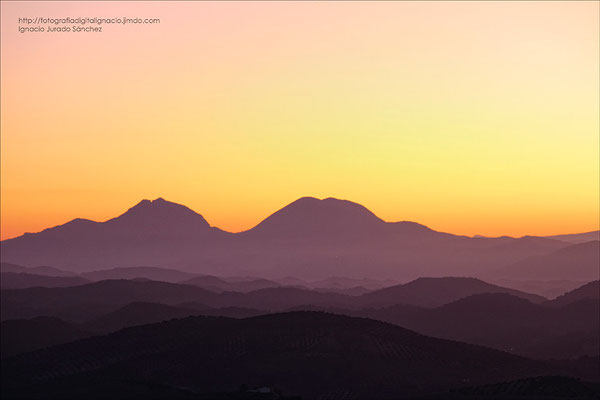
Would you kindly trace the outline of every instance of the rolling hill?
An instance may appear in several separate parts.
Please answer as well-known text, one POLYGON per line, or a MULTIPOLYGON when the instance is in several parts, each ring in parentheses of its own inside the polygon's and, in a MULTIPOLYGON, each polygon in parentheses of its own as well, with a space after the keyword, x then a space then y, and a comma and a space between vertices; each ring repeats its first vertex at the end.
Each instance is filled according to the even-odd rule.
POLYGON ((358 296, 354 296, 293 287, 272 287, 243 293, 237 292, 215 292, 192 285, 143 280, 110 280, 95 282, 83 285, 59 288, 35 288, 4 290, 0 292, 0 307, 2 319, 31 318, 37 316, 55 316, 69 321, 78 322, 85 321, 134 302, 157 303, 176 305, 188 302, 198 303, 211 308, 240 307, 270 312, 281 311, 295 307, 308 305, 356 309, 401 304, 435 307, 473 294, 489 292, 500 292, 509 293, 536 301, 544 301, 541 297, 496 286, 471 278, 426 278, 358 296))
POLYGON ((115 279, 130 279, 143 278, 156 281, 160 281, 174 283, 194 278, 197 275, 187 272, 185 272, 172 269, 155 267, 143 267, 123 267, 92 271, 82 273, 81 276, 89 280, 96 281, 115 279))
POLYGON ((368 293, 360 297, 362 306, 379 307, 397 304, 405 304, 426 307, 436 307, 471 295, 485 293, 506 293, 538 303, 546 300, 543 297, 490 284, 475 278, 451 277, 444 278, 420 278, 405 284, 393 286, 368 293))
POLYGON ((75 341, 93 335, 78 326, 52 317, 36 317, 36 318, 25 320, 16 320, 2 321, 0 324, 0 352, 2 358, 51 346, 75 341))
POLYGON ((0 289, 18 289, 34 287, 61 287, 81 285, 89 282, 88 280, 78 276, 58 276, 36 275, 28 273, 22 273, 4 272, 0 274, 0 289))
MULTIPOLYGON (((81 380, 95 379, 106 384, 113 382, 148 382, 173 388, 182 387, 201 393, 232 391, 244 384, 249 387, 266 386, 276 387, 285 393, 301 395, 303 399, 352 397, 368 398, 394 398, 441 391, 454 387, 482 384, 555 373, 557 368, 486 348, 427 337, 396 326, 371 320, 313 312, 296 312, 262 316, 239 320, 209 317, 193 317, 126 329, 115 333, 25 354, 2 361, 2 398, 11 398, 42 390, 47 394, 60 383, 60 388, 81 388, 81 380)), ((94 386, 89 384, 87 396, 94 396, 94 386)))
POLYGON ((582 286, 564 294, 548 302, 547 304, 556 306, 560 306, 569 304, 578 301, 582 300, 591 299, 600 300, 600 281, 596 280, 588 283, 582 286))
POLYGON ((548 254, 535 256, 530 257, 498 270, 495 274, 504 278, 519 279, 569 280, 590 281, 600 279, 600 241, 591 241, 589 242, 574 244, 567 247, 556 250, 548 254))
POLYGON ((534 304, 524 299, 505 293, 494 293, 473 295, 433 309, 425 309, 400 305, 376 309, 368 309, 357 311, 337 311, 393 323, 426 335, 482 345, 533 358, 575 358, 580 356, 597 354, 600 349, 600 339, 590 340, 600 327, 600 302, 590 299, 577 301, 562 307, 551 307, 544 304, 534 304), (576 338, 581 338, 582 342, 577 342, 576 338))

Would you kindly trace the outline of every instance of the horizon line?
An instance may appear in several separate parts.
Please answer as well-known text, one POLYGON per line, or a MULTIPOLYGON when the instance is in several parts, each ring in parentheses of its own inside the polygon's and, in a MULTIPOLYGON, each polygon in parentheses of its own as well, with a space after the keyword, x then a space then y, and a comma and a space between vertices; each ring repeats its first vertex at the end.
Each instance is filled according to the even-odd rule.
POLYGON ((24 231, 23 233, 13 236, 4 238, 0 235, 0 242, 17 238, 22 236, 35 234, 70 223, 77 220, 84 220, 99 224, 105 223, 111 220, 122 216, 132 209, 146 202, 152 203, 161 201, 183 207, 201 216, 211 228, 215 228, 227 233, 236 234, 246 232, 255 228, 268 218, 279 211, 296 202, 303 199, 312 199, 320 201, 330 200, 329 199, 349 202, 363 207, 385 223, 399 223, 404 222, 411 223, 415 223, 437 232, 472 238, 509 238, 518 239, 528 237, 548 237, 569 235, 588 234, 600 232, 600 225, 596 229, 567 233, 559 233, 547 235, 543 235, 527 234, 519 236, 503 235, 492 236, 488 235, 475 234, 469 235, 452 233, 434 229, 429 226, 416 221, 405 220, 391 221, 386 221, 368 208, 360 203, 345 199, 338 198, 331 196, 321 198, 314 196, 302 196, 284 205, 260 220, 249 228, 236 231, 229 231, 212 224, 205 218, 203 214, 183 204, 168 200, 161 196, 153 200, 149 198, 144 198, 128 208, 122 213, 104 220, 100 221, 82 217, 75 217, 57 225, 49 226, 35 232, 24 231))

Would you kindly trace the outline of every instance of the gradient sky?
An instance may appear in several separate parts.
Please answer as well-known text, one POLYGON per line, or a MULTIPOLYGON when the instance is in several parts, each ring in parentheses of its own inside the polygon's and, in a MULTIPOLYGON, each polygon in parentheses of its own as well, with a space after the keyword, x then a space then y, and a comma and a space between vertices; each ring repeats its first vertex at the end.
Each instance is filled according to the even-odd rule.
POLYGON ((599 228, 599 2, 326 2, 162 2, 2 2, 1 166, 1 235, 4 239, 60 224, 76 217, 104 220, 120 214, 143 198, 162 198, 187 205, 203 215, 211 224, 233 232, 248 229, 279 208, 301 196, 336 197, 361 203, 387 221, 413 220, 443 231, 471 235, 540 235, 591 231, 599 228), (105 26, 103 33, 18 34, 18 17, 160 17, 160 25, 105 26))

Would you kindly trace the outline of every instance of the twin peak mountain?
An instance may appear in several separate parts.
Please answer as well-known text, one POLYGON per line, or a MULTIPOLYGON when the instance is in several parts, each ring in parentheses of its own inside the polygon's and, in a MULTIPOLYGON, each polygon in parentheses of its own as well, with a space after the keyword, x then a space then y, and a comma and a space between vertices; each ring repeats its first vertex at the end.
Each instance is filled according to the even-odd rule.
MULTIPOLYGON (((271 215, 251 229, 237 234, 248 237, 252 236, 281 238, 288 237, 334 235, 349 236, 360 236, 378 234, 383 234, 391 229, 398 231, 404 230, 408 234, 431 230, 425 226, 412 222, 387 223, 363 206, 350 201, 327 198, 322 200, 312 197, 302 197, 271 215)), ((121 235, 125 232, 131 233, 137 231, 141 234, 145 231, 168 234, 176 233, 194 235, 210 234, 223 235, 235 235, 210 225, 203 216, 185 206, 159 198, 155 200, 143 200, 119 216, 104 222, 96 222, 79 218, 66 224, 41 232, 55 231, 64 228, 78 230, 89 229, 115 230, 114 234, 121 235)))
POLYGON ((142 201, 119 216, 104 222, 79 219, 39 232, 1 241, 1 261, 26 266, 51 266, 77 272, 120 267, 145 266, 165 267, 212 275, 225 276, 295 277, 309 279, 320 279, 332 276, 365 277, 404 280, 425 276, 470 276, 485 278, 493 274, 501 277, 503 268, 528 259, 526 266, 516 265, 509 275, 513 277, 527 270, 533 275, 539 275, 538 267, 543 268, 546 279, 563 279, 566 273, 572 279, 587 280, 589 274, 596 276, 598 252, 598 241, 578 244, 561 239, 538 237, 509 238, 474 238, 435 231, 414 222, 385 222, 362 205, 344 200, 303 197, 277 211, 249 230, 233 234, 212 226, 201 215, 182 205, 159 199, 142 201), (569 267, 574 253, 579 260, 580 277, 569 267), (536 261, 530 257, 543 257, 536 261))

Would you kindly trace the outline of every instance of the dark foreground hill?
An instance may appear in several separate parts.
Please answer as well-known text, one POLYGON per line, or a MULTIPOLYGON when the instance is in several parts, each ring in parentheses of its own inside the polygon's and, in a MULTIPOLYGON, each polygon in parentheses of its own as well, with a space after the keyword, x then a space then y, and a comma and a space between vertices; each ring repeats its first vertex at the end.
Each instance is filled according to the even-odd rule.
POLYGON ((591 299, 600 300, 600 281, 596 280, 588 283, 578 288, 568 292, 547 303, 549 305, 557 306, 566 305, 578 301, 587 299, 591 299))
POLYGON ((71 342, 86 337, 92 336, 92 334, 73 324, 51 317, 38 317, 27 320, 16 320, 4 321, 0 323, 0 354, 2 358, 8 357, 13 355, 59 344, 71 342))
MULTIPOLYGON (((370 308, 358 310, 305 305, 294 307, 293 310, 323 310, 349 316, 365 317, 391 323, 431 336, 481 345, 536 359, 572 359, 583 356, 592 356, 600 353, 600 301, 588 298, 561 306, 540 305, 503 293, 471 296, 443 306, 431 309, 405 305, 397 305, 378 309, 370 308)), ((267 311, 242 307, 224 307, 216 308, 194 302, 181 303, 175 306, 156 303, 135 302, 97 316, 95 311, 90 311, 86 320, 79 324, 63 321, 59 321, 73 330, 89 332, 96 334, 113 332, 123 328, 197 315, 244 318, 267 314, 267 311)), ((27 320, 10 320, 2 323, 3 353, 8 349, 10 355, 39 348, 39 338, 49 337, 48 345, 68 342, 69 336, 55 336, 56 318, 35 318, 27 320)))
POLYGON ((399 305, 377 309, 368 309, 357 311, 335 311, 372 318, 396 324, 426 335, 482 345, 533 358, 575 358, 580 356, 597 354, 600 350, 600 301, 592 299, 585 299, 559 307, 535 304, 523 299, 504 293, 474 295, 433 309, 427 309, 399 305))
POLYGON ((0 354, 2 358, 51 346, 70 342, 87 337, 110 333, 124 328, 143 325, 196 315, 211 316, 218 316, 234 318, 246 318, 266 314, 262 311, 238 307, 213 308, 196 303, 185 303, 178 306, 173 306, 157 303, 135 302, 97 317, 92 315, 89 320, 82 323, 68 322, 55 317, 37 317, 29 319, 13 319, 0 322, 1 344, 1 350, 0 354))
MULTIPOLYGON (((120 382, 140 382, 174 390, 180 388, 199 393, 213 393, 235 391, 242 385, 275 387, 287 394, 301 395, 303 399, 324 398, 353 398, 384 399, 439 392, 467 385, 478 385, 534 376, 556 373, 556 368, 498 351, 472 345, 427 337, 396 326, 371 320, 314 312, 295 312, 269 315, 239 320, 210 317, 193 317, 126 329, 106 336, 95 337, 2 360, 2 398, 26 397, 41 394, 52 397, 54 390, 69 395, 69 387, 79 391, 76 395, 95 399, 103 391, 95 389, 113 385, 117 391, 120 382), (81 385, 93 380, 96 385, 81 385)), ((112 397, 118 396, 120 392, 113 392, 112 397)))
POLYGON ((418 399, 425 400, 442 399, 446 400, 458 399, 483 400, 487 399, 506 400, 570 399, 589 400, 598 399, 600 396, 600 385, 597 383, 581 381, 573 378, 558 376, 546 376, 529 378, 512 381, 474 387, 469 387, 451 391, 447 393, 422 397, 418 399))

